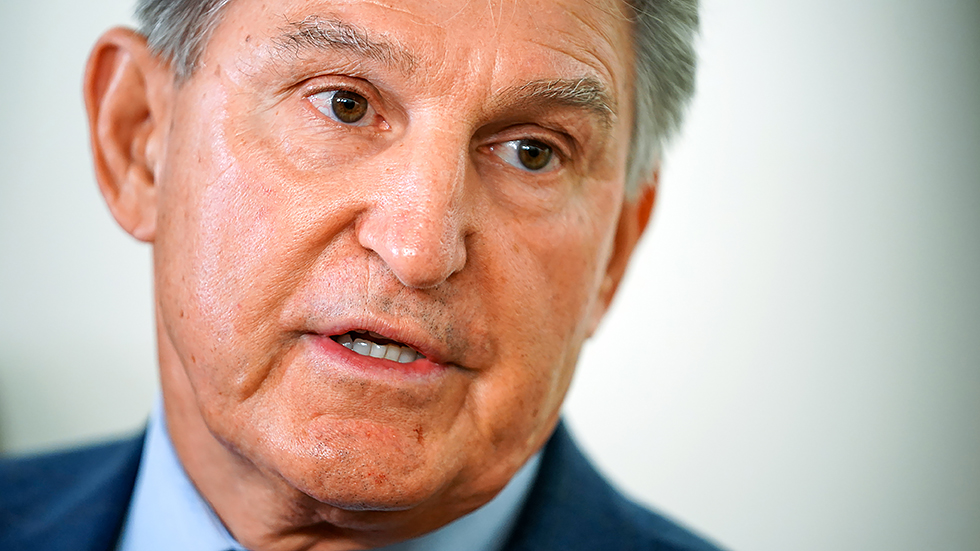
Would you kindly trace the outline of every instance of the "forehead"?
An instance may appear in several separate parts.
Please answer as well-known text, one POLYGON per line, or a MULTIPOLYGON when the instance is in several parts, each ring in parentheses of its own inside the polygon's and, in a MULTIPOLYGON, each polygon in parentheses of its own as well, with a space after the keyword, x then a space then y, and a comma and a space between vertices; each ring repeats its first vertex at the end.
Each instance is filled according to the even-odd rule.
POLYGON ((482 87, 490 96, 524 81, 580 80, 599 83, 612 105, 624 104, 632 92, 632 58, 631 29, 625 3, 618 0, 409 0, 385 1, 338 0, 330 1, 292 0, 268 3, 258 0, 234 0, 227 7, 204 54, 204 63, 227 61, 229 56, 237 58, 237 67, 244 75, 268 69, 284 72, 318 62, 318 50, 338 52, 336 37, 346 42, 347 53, 356 65, 366 59, 389 70, 395 70, 434 90, 482 87))

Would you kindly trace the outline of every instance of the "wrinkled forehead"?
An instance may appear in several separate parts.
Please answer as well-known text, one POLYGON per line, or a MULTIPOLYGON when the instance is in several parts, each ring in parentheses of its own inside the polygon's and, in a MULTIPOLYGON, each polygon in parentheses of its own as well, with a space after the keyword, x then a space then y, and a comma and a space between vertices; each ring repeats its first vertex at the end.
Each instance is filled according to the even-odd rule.
MULTIPOLYGON (((530 78, 564 77, 593 79, 601 84, 611 106, 626 104, 632 94, 633 62, 630 15, 632 10, 621 0, 297 0, 266 2, 259 0, 233 0, 226 5, 204 53, 203 60, 230 48, 239 53, 239 68, 246 73, 269 63, 287 64, 298 59, 313 59, 318 49, 346 48, 351 52, 389 65, 394 69, 435 80, 453 77, 463 73, 493 73, 498 81, 524 73, 530 78)), ((503 86, 504 82, 487 82, 488 86, 503 86)))

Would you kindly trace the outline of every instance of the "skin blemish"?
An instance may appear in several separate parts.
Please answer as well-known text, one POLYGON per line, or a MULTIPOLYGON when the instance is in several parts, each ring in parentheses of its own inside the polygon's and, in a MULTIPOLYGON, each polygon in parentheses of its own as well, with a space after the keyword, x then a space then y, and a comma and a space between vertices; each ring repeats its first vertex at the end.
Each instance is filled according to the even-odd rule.
POLYGON ((554 146, 589 143, 583 154, 602 156, 594 139, 617 89, 611 84, 629 77, 630 25, 590 11, 592 0, 504 2, 534 14, 533 20, 508 19, 508 6, 492 4, 492 19, 480 3, 400 2, 331 3, 330 17, 304 18, 327 4, 289 0, 276 4, 244 0, 229 3, 204 52, 208 69, 175 90, 161 189, 162 223, 154 251, 158 297, 190 298, 162 309, 164 326, 178 326, 180 331, 161 331, 161 371, 170 383, 188 378, 193 384, 166 384, 167 400, 192 405, 170 428, 189 437, 175 440, 178 453, 216 511, 248 548, 288 532, 311 537, 293 547, 367 548, 381 541, 442 526, 459 514, 459 498, 471 504, 507 483, 510 473, 496 467, 524 462, 552 429, 588 322, 577 317, 595 302, 596 261, 615 233, 630 122, 613 116, 609 150, 620 152, 614 172, 583 161, 555 174, 592 182, 564 201, 565 179, 525 174, 482 154, 480 147, 502 140, 554 138, 554 146), (432 377, 398 376, 322 342, 331 334, 366 325, 391 326, 445 363, 432 377), (348 87, 376 87, 378 113, 391 127, 310 127, 305 91, 348 87), (567 11, 585 11, 609 25, 608 33, 584 32, 567 11), (245 476, 214 477, 193 467, 210 464, 245 476), (331 523, 308 524, 324 517, 352 527, 341 543, 331 523), (179 309, 180 323, 172 323, 172 307, 192 307, 194 318, 179 309), (396 268, 423 276, 400 282, 396 268), (293 22, 268 13, 269 9, 294 14, 293 22), (458 9, 460 16, 433 27, 458 9), (262 508, 248 505, 261 495, 262 508))

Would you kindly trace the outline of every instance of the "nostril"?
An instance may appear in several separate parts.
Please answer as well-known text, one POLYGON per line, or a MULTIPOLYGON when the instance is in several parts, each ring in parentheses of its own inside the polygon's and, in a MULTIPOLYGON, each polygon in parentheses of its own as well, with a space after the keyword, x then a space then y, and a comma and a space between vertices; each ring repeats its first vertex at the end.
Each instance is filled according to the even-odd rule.
POLYGON ((393 254, 389 265, 402 284, 410 287, 421 288, 431 288, 439 285, 461 269, 465 264, 465 249, 460 241, 454 242, 447 240, 441 240, 437 243, 429 244, 423 247, 402 247, 393 254))
POLYGON ((437 286, 464 267, 466 260, 466 252, 463 238, 457 227, 457 223, 448 216, 438 220, 426 219, 419 213, 414 216, 400 215, 381 216, 376 212, 371 214, 371 219, 364 221, 359 229, 359 241, 362 246, 376 253, 401 283, 408 287, 425 289, 437 286))

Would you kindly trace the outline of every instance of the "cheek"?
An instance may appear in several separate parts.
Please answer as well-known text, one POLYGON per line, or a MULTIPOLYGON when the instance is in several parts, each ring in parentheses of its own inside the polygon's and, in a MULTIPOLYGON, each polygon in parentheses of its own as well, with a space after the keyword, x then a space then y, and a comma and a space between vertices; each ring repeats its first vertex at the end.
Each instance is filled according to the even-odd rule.
POLYGON ((554 336, 556 342, 573 344, 581 340, 578 328, 597 297, 597 290, 604 274, 613 235, 613 221, 608 209, 590 208, 585 204, 563 210, 562 214, 533 225, 517 233, 519 240, 515 242, 515 251, 526 260, 517 275, 517 281, 527 296, 526 300, 541 317, 542 326, 561 333, 554 336))
POLYGON ((494 283, 487 289, 495 298, 486 308, 492 312, 492 322, 504 344, 501 362, 507 368, 488 373, 479 388, 483 402, 498 409, 501 418, 512 424, 498 428, 498 434, 528 434, 528 430, 513 430, 516 424, 548 426, 543 420, 555 417, 571 380, 580 348, 588 332, 588 314, 594 306, 612 239, 614 209, 604 208, 603 198, 595 198, 591 204, 599 208, 585 208, 586 203, 566 210, 563 215, 530 223, 513 222, 511 226, 502 225, 490 238, 499 244, 486 269, 494 283))
POLYGON ((489 442, 474 442, 473 450, 483 449, 483 458, 462 474, 473 479, 465 488, 495 488, 519 467, 520 463, 543 444, 557 421, 561 405, 572 378, 579 351, 587 333, 584 312, 588 312, 594 303, 611 239, 612 214, 602 215, 603 209, 571 208, 559 218, 540 219, 534 222, 511 220, 486 235, 480 269, 486 274, 487 284, 482 288, 484 312, 495 329, 500 343, 500 353, 494 368, 482 373, 471 390, 467 407, 475 420, 482 425, 477 432, 488 437, 489 442))
POLYGON ((253 385, 250 370, 256 360, 253 354, 266 340, 262 334, 269 327, 278 299, 277 290, 286 286, 267 284, 283 272, 271 260, 277 256, 279 207, 282 202, 274 190, 252 175, 248 158, 238 154, 217 125, 201 129, 187 123, 188 135, 175 137, 171 142, 181 144, 173 149, 167 162, 170 172, 162 175, 160 192, 160 222, 154 253, 158 295, 168 299, 158 303, 164 328, 180 347, 176 350, 197 388, 202 390, 207 383, 199 373, 216 380, 233 381, 244 389, 253 385))

